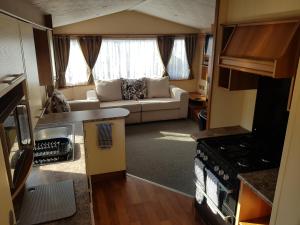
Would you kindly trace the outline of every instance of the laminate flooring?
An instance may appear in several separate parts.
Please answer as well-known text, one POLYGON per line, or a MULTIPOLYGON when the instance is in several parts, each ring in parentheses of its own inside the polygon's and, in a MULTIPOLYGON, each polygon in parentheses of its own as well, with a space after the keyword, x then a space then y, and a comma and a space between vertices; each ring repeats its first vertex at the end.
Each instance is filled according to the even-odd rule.
POLYGON ((115 178, 99 182, 93 185, 93 209, 95 221, 95 225, 205 225, 195 216, 194 199, 185 195, 164 188, 135 177, 127 175, 127 178, 115 178))

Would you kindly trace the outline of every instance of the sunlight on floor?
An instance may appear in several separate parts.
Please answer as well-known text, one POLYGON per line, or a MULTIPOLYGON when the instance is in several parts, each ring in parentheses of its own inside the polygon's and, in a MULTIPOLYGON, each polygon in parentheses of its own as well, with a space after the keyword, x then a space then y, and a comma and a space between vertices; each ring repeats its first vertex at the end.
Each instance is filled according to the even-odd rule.
POLYGON ((165 140, 177 141, 188 142, 194 142, 194 140, 191 136, 191 134, 181 133, 173 132, 169 132, 161 131, 160 134, 164 136, 162 137, 156 138, 154 139, 165 140))

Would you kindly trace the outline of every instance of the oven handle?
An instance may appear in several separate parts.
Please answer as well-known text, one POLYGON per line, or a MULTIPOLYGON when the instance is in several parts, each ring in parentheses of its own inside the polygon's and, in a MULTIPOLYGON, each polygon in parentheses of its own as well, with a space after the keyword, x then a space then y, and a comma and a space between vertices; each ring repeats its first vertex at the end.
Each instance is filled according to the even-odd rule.
POLYGON ((213 202, 209 196, 201 189, 203 188, 198 189, 200 190, 202 194, 214 204, 215 208, 215 209, 220 216, 224 221, 227 221, 233 218, 232 216, 225 216, 213 202))

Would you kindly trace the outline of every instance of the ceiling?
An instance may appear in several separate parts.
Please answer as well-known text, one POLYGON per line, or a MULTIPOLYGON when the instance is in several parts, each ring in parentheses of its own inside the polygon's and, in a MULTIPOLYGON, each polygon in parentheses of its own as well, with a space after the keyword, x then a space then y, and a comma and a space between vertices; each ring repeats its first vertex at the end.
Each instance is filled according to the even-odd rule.
POLYGON ((132 10, 151 15, 174 22, 193 27, 202 29, 210 27, 214 20, 215 2, 217 0, 84 0, 86 1, 78 0, 28 0, 32 4, 36 6, 46 13, 52 15, 53 23, 54 27, 70 24, 98 17, 127 10, 132 10))

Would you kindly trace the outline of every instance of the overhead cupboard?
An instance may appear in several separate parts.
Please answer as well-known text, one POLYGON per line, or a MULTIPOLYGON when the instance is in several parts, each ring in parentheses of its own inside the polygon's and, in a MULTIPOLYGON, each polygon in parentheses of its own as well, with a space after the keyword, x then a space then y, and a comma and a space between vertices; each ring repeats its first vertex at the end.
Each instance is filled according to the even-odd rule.
POLYGON ((300 49, 300 19, 293 19, 289 20, 284 20, 258 23, 236 24, 232 24, 222 25, 222 49, 219 58, 219 86, 232 90, 238 90, 255 89, 257 84, 257 75, 267 76, 274 78, 291 78, 296 74, 300 49))

